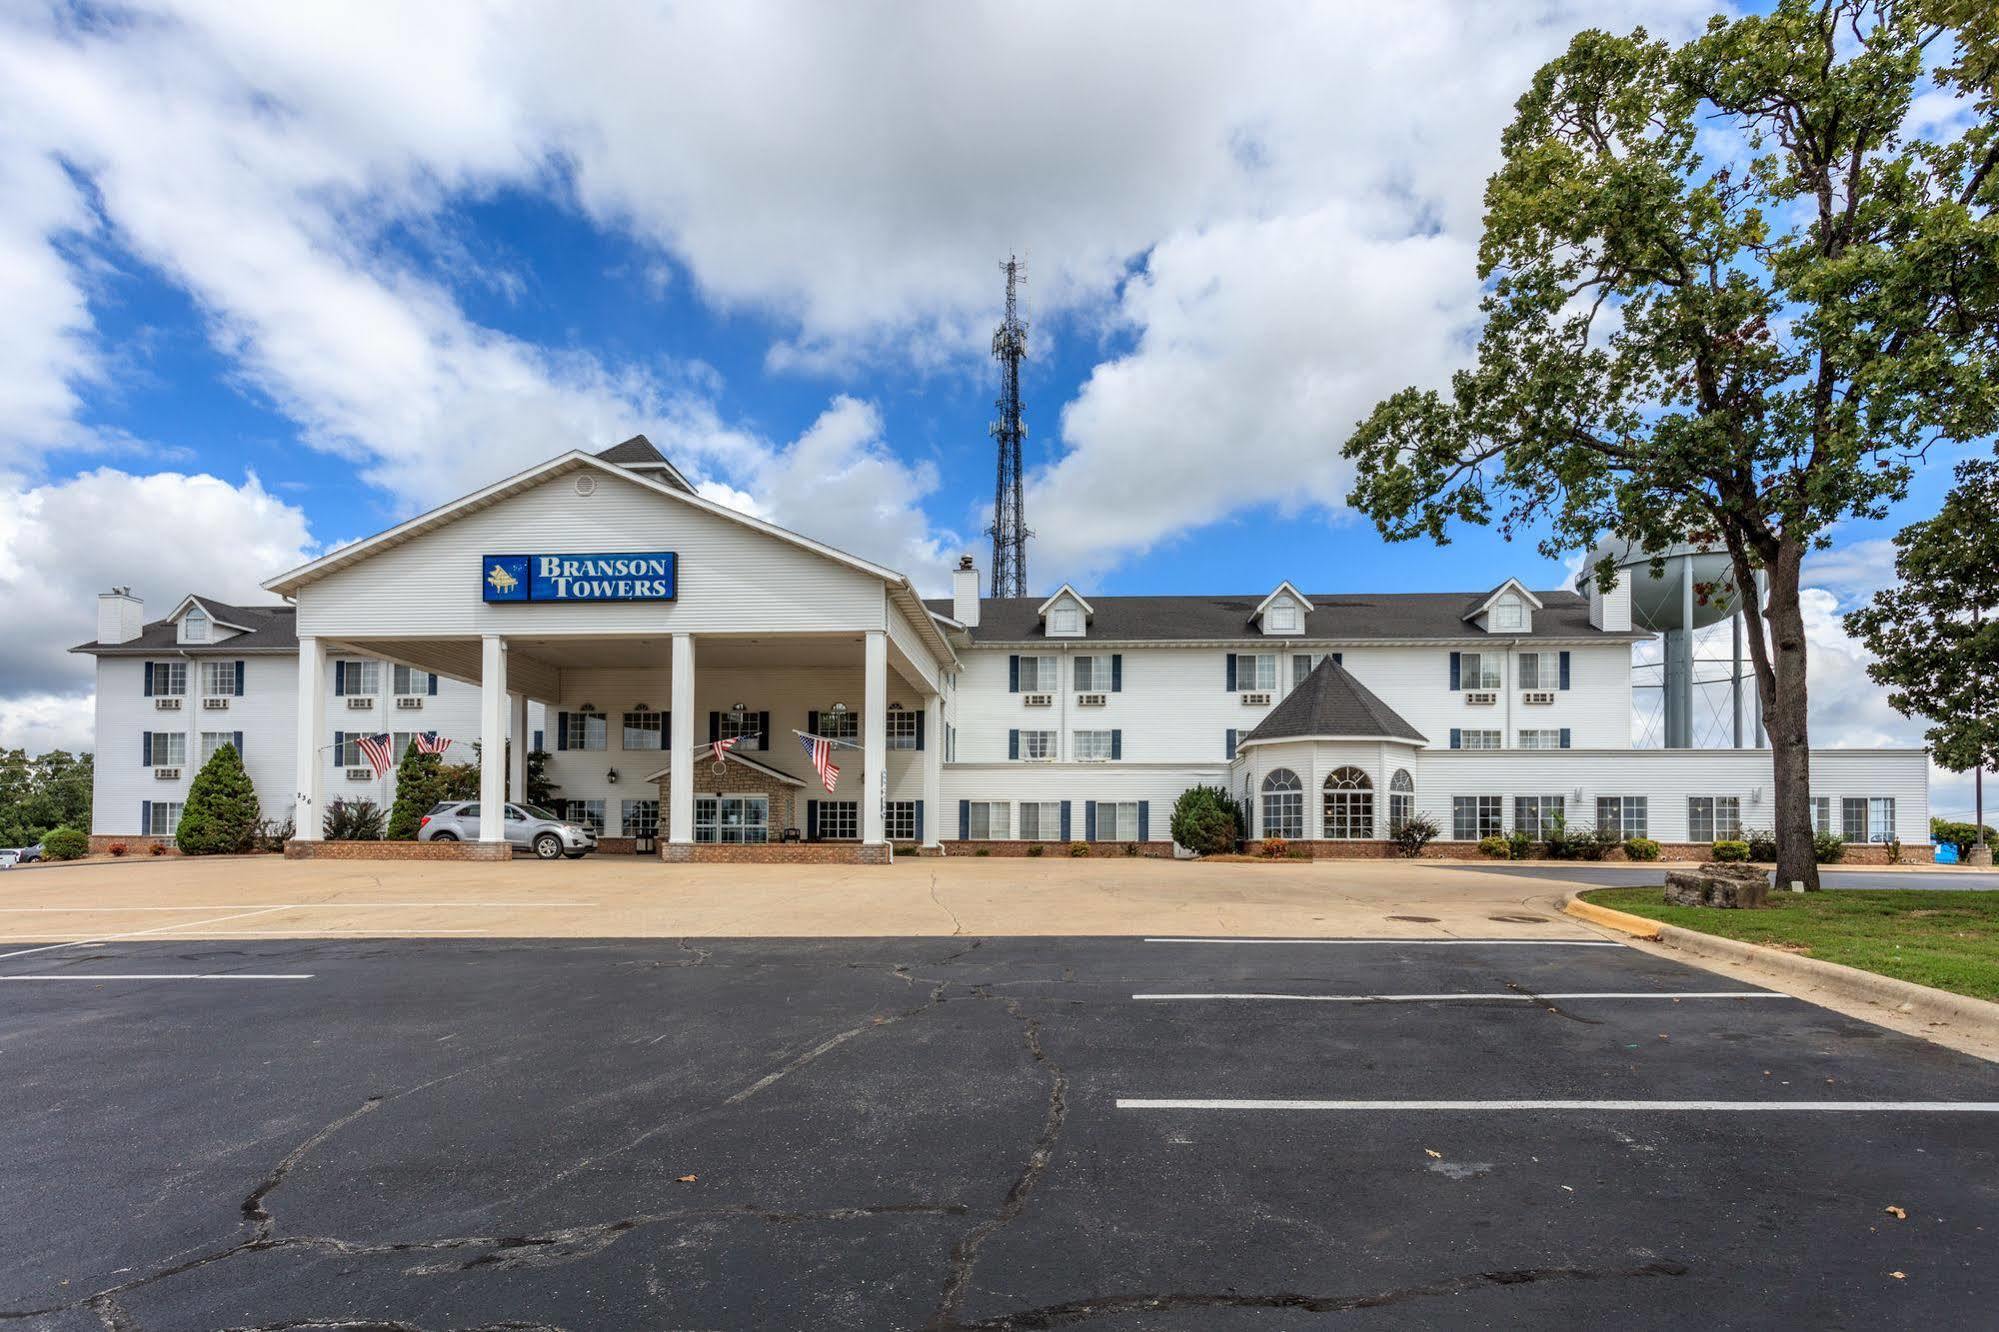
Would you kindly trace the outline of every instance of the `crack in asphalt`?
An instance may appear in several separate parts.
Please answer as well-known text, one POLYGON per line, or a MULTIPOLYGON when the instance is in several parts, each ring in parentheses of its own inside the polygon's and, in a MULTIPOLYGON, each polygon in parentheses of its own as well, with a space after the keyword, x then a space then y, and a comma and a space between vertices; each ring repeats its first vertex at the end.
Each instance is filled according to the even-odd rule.
POLYGON ((924 1002, 913 1007, 845 1029, 822 1040, 783 1065, 729 1096, 722 1104, 727 1108, 742 1104, 795 1072, 856 1037, 915 1017, 944 1002, 944 995, 951 983, 947 980, 938 982, 924 1002))
POLYGON ((1590 1019, 1568 1011, 1541 995, 1533 989, 1513 981, 1506 981, 1505 984, 1508 989, 1527 997, 1551 1013, 1569 1020, 1586 1025, 1603 1025, 1603 1019, 1590 1019))
POLYGON ((961 936, 965 933, 962 922, 953 909, 944 903, 938 893, 937 878, 936 871, 931 872, 929 886, 929 894, 934 904, 950 916, 954 925, 953 936, 961 936))
MULTIPOLYGON (((222 1329, 221 1332, 426 1332, 418 1325, 399 1320, 310 1318, 253 1325, 245 1325, 222 1329)), ((451 1332, 566 1332, 563 1328, 554 1324, 508 1320, 451 1330, 451 1332)))

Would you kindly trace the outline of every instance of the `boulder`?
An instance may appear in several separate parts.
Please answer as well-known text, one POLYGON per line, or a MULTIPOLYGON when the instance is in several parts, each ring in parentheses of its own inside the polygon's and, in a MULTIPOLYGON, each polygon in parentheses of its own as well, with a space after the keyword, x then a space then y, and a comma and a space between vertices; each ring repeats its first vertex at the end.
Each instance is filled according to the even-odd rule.
POLYGON ((1766 870, 1742 864, 1712 864, 1668 871, 1664 897, 1668 904, 1733 909, 1755 909, 1767 905, 1769 887, 1766 870))

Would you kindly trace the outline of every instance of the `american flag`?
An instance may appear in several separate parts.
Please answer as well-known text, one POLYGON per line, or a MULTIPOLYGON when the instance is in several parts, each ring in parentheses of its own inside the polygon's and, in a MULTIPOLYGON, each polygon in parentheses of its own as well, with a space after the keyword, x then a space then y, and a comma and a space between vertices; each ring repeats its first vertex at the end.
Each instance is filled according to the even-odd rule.
POLYGON ((712 744, 712 752, 714 760, 718 763, 725 762, 727 752, 739 743, 744 738, 740 735, 716 740, 712 744))
POLYGON ((435 730, 416 734, 413 743, 419 752, 442 755, 452 743, 450 739, 440 736, 435 730))
POLYGON ((387 733, 370 736, 358 737, 356 743, 359 752, 366 759, 378 779, 383 776, 395 765, 391 749, 391 738, 387 733))
POLYGON ((826 792, 831 793, 835 791, 840 769, 831 759, 832 744, 827 738, 800 734, 799 738, 814 768, 821 776, 826 792))

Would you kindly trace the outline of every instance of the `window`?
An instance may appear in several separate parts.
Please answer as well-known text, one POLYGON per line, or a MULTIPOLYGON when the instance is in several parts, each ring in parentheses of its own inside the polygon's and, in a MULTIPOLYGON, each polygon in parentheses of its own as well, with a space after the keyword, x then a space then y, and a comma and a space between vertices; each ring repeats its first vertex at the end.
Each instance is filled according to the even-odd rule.
POLYGON ((1414 789, 1412 777, 1406 769, 1398 769, 1391 777, 1389 803, 1389 832, 1392 837, 1414 814, 1414 789))
POLYGON ((622 717, 622 749, 626 751, 659 751, 663 749, 663 714, 642 705, 638 710, 625 712, 622 717))
POLYGON ((1491 616, 1491 622, 1494 629, 1505 631, 1520 631, 1526 629, 1526 607, 1517 600, 1509 598, 1501 601, 1494 606, 1491 616))
POLYGON ((204 695, 212 697, 235 694, 236 669, 234 661, 207 661, 202 664, 202 688, 204 695))
POLYGON ((1266 838, 1300 839, 1304 836, 1303 817, 1303 789, 1299 778, 1289 769, 1276 769, 1267 776, 1262 783, 1262 836, 1266 838))
POLYGON ((1564 796, 1557 795, 1515 796, 1515 830, 1537 839, 1545 837, 1563 825, 1565 817, 1564 796))
POLYGON ((156 802, 150 804, 149 824, 145 835, 171 838, 175 835, 184 807, 180 802, 156 802))
POLYGON ((1502 683, 1502 656, 1496 653, 1467 652, 1460 654, 1460 687, 1464 690, 1495 690, 1500 688, 1502 683))
POLYGON ((187 692, 187 663, 183 661, 172 662, 154 662, 148 664, 151 683, 151 693, 156 696, 181 696, 187 692))
POLYGON ((1111 687, 1110 657, 1102 656, 1079 656, 1074 659, 1074 686, 1077 692, 1107 692, 1111 687))
POLYGON ((1113 730, 1080 730, 1072 733, 1072 757, 1074 761, 1104 761, 1113 758, 1113 730))
POLYGON ((380 663, 372 660, 362 661, 351 660, 340 663, 336 672, 340 686, 338 691, 349 696, 373 696, 379 693, 380 663))
POLYGON ((1267 629, 1276 632, 1295 632, 1297 628, 1297 607, 1287 602, 1270 607, 1267 617, 1267 629))
POLYGON ((1597 800, 1597 819, 1598 831, 1615 837, 1620 840, 1648 837, 1648 798, 1643 796, 1600 796, 1597 800))
POLYGON ((1459 841, 1477 841, 1488 836, 1503 835, 1503 797, 1494 796, 1453 796, 1453 838, 1459 841))
MULTIPOLYGON (((819 801, 818 826, 818 837, 823 840, 859 840, 859 806, 857 801, 819 801)), ((765 840, 760 836, 752 840, 765 840)))
POLYGON ((1292 688, 1298 687, 1328 656, 1335 654, 1321 653, 1301 653, 1292 655, 1292 688))
POLYGON ((1097 806, 1096 823, 1096 840, 1105 841, 1129 842, 1138 840, 1138 811, 1137 802, 1099 802, 1097 806))
POLYGON ((968 807, 968 837, 973 840, 1010 840, 1010 805, 1006 802, 971 801, 968 807))
POLYGON ((573 751, 603 751, 607 749, 608 731, 608 719, 606 715, 594 712, 563 713, 566 718, 566 737, 558 747, 573 751))
POLYGON ((1518 732, 1518 748, 1540 750, 1561 748, 1561 732, 1559 728, 1545 728, 1543 729, 1523 729, 1518 732))
POLYGON ((948 763, 955 763, 957 759, 957 735, 955 725, 947 723, 945 727, 945 746, 944 761, 948 763))
POLYGON ((1051 730, 1021 730, 1019 734, 1019 757, 1023 760, 1043 761, 1056 759, 1058 733, 1051 730))
POLYGON ((432 692, 435 678, 432 673, 397 664, 392 671, 392 682, 395 694, 399 697, 422 696, 432 692))
POLYGON ((600 798, 592 799, 571 799, 566 802, 566 819, 600 836, 605 834, 606 801, 600 798))
POLYGON ((359 733, 348 732, 332 749, 334 766, 344 768, 357 768, 366 766, 358 747, 358 742, 361 737, 359 733))
POLYGON ((180 767, 186 762, 186 734, 182 732, 153 732, 150 737, 150 761, 153 767, 180 767))
POLYGON ((884 806, 884 835, 889 841, 905 842, 914 841, 918 836, 916 824, 916 801, 885 801, 884 806))
POLYGON ((182 620, 183 640, 189 642, 206 642, 210 640, 212 627, 210 618, 198 605, 189 610, 182 620))
POLYGON ((1460 748, 1468 750, 1497 750, 1502 748, 1502 732, 1496 729, 1465 729, 1460 732, 1460 748))
POLYGON ((234 732, 204 732, 200 735, 200 762, 205 765, 215 752, 226 745, 235 746, 234 732))
POLYGON ((914 750, 918 748, 918 721, 920 713, 892 705, 885 718, 886 748, 890 750, 914 750))
POLYGON ((1718 840, 1737 840, 1741 836, 1740 797, 1688 797, 1689 841, 1696 843, 1711 843, 1718 840))
POLYGON ((816 735, 829 739, 854 741, 858 739, 859 733, 858 725, 859 717, 856 712, 825 710, 817 713, 816 735))
POLYGON ((629 799, 622 802, 622 826, 624 835, 637 838, 656 838, 658 834, 659 818, 659 802, 655 799, 629 799))
MULTIPOLYGON (((698 798, 694 801, 694 840, 699 843, 760 844, 768 841, 768 797, 763 795, 730 795, 698 798)), ((820 807, 819 831, 821 836, 842 836, 850 840, 857 835, 853 830, 857 804, 850 802, 823 802, 820 807), (828 810, 843 805, 847 812, 845 823, 847 831, 837 834, 828 832, 828 810)))
POLYGON ((1374 834, 1374 801, 1371 778, 1359 767, 1345 766, 1333 771, 1325 780, 1323 795, 1324 836, 1329 839, 1351 840, 1372 838, 1374 834))
POLYGON ((1276 664, 1277 658, 1275 654, 1236 654, 1236 688, 1240 691, 1273 691, 1276 687, 1276 664))
POLYGON ((1557 653, 1527 652, 1518 655, 1518 688, 1525 690, 1550 690, 1559 688, 1559 657, 1557 653))
POLYGON ((1846 797, 1842 799, 1842 836, 1847 842, 1864 843, 1884 843, 1896 839, 1895 798, 1846 797))
POLYGON ((1072 607, 1059 607, 1053 610, 1051 617, 1051 631, 1058 634, 1077 634, 1080 628, 1078 609, 1072 607))
MULTIPOLYGON (((717 734, 719 739, 727 740, 761 735, 762 726, 759 711, 752 708, 741 712, 725 711, 719 713, 717 734)), ((857 714, 843 714, 854 718, 858 721, 857 714)))
POLYGON ((1019 692, 1055 692, 1061 688, 1058 667, 1059 659, 1053 656, 1024 656, 1019 657, 1019 692))
POLYGON ((1810 797, 1813 814, 1813 826, 1815 834, 1824 834, 1832 831, 1831 797, 1810 797))
POLYGON ((1019 837, 1024 840, 1057 840, 1061 837, 1060 802, 1021 802, 1019 806, 1019 837))

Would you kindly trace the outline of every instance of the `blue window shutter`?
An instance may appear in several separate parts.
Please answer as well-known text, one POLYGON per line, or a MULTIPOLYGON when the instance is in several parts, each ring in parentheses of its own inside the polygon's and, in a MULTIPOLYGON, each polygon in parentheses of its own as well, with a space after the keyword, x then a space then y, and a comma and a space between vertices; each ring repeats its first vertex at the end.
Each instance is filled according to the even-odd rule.
POLYGON ((1085 828, 1084 839, 1088 841, 1096 841, 1096 821, 1097 801, 1085 801, 1085 828))
POLYGON ((962 798, 958 803, 958 809, 959 829, 958 836, 961 841, 969 840, 969 809, 970 801, 962 798))
POLYGON ((152 767, 152 733, 146 730, 142 735, 142 766, 152 767))
POLYGON ((809 842, 818 840, 819 800, 813 799, 806 802, 806 837, 809 842))
POLYGON ((1149 841, 1149 801, 1142 800, 1137 803, 1138 831, 1138 841, 1143 842, 1149 841))
POLYGON ((758 719, 759 736, 757 748, 761 751, 768 751, 770 736, 770 712, 761 710, 757 715, 758 719))
POLYGON ((1570 687, 1571 671, 1571 655, 1569 651, 1564 650, 1559 653, 1559 688, 1567 691, 1570 687))
POLYGON ((1008 733, 1009 737, 1008 744, 1008 756, 1010 760, 1017 760, 1019 756, 1019 729, 1010 729, 1008 733))
POLYGON ((240 697, 245 694, 246 662, 238 659, 234 664, 234 695, 240 697))
POLYGON ((1225 750, 1226 749, 1225 757, 1231 761, 1236 757, 1238 730, 1230 727, 1226 732, 1225 750))
POLYGON ((1114 761, 1122 758, 1122 750, 1121 729, 1113 729, 1111 733, 1111 757, 1114 761))
POLYGON ((143 671, 143 696, 152 697, 155 693, 154 663, 148 661, 142 663, 143 671))
POLYGON ((567 751, 568 744, 569 713, 564 711, 557 711, 557 735, 556 748, 558 752, 567 751))
POLYGON ((1018 693, 1020 689, 1019 680, 1020 673, 1019 668, 1020 659, 1018 654, 1009 654, 1009 693, 1018 693))
POLYGON ((1461 688, 1461 653, 1454 651, 1449 654, 1449 688, 1455 692, 1461 688))
POLYGON ((243 754, 243 732, 239 731, 232 732, 232 743, 240 759, 243 754))
POLYGON ((808 722, 807 733, 815 736, 819 734, 819 724, 820 713, 816 710, 810 710, 808 714, 808 722))
POLYGON ((334 734, 334 745, 335 761, 337 765, 341 757, 341 751, 347 739, 347 733, 337 730, 334 734))
POLYGON ((1336 665, 1343 665, 1343 654, 1339 652, 1335 652, 1331 654, 1332 659, 1336 665))
POLYGON ((1232 692, 1237 689, 1237 663, 1235 654, 1231 653, 1226 656, 1226 689, 1232 692))
POLYGON ((927 706, 922 710, 917 711, 915 715, 915 749, 922 752, 925 747, 925 727, 927 706))
POLYGON ((1059 828, 1061 841, 1067 842, 1071 840, 1071 801, 1065 800, 1060 802, 1060 823, 1059 828))
POLYGON ((914 830, 915 838, 919 845, 923 843, 925 831, 925 802, 921 799, 914 801, 914 830))
POLYGON ((1449 748, 1455 750, 1461 748, 1461 728, 1451 728, 1449 734, 1449 748))
POLYGON ((343 696, 346 692, 346 675, 345 668, 346 664, 344 660, 335 660, 335 696, 343 696))
POLYGON ((148 800, 141 800, 141 819, 139 827, 139 835, 149 835, 151 827, 150 812, 152 803, 148 800))
POLYGON ((1111 692, 1121 692, 1122 686, 1122 654, 1114 653, 1111 657, 1111 692))
POLYGON ((662 714, 662 747, 670 751, 672 745, 672 715, 670 711, 662 714))
POLYGON ((708 715, 708 739, 711 744, 719 739, 720 717, 719 711, 711 711, 708 715))
POLYGON ((427 687, 427 694, 430 696, 436 696, 438 692, 438 686, 439 682, 438 677, 435 673, 431 673, 428 678, 427 687))
POLYGON ((544 752, 544 730, 537 729, 532 732, 532 743, 531 748, 532 752, 544 752))
POLYGON ((1559 748, 1568 750, 1571 746, 1571 728, 1560 728, 1559 748))

